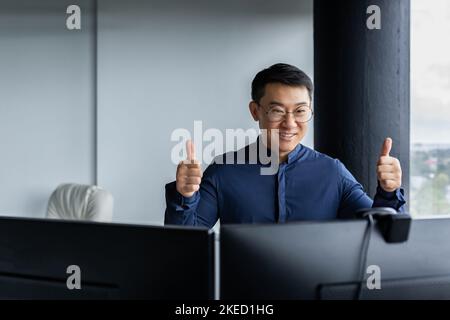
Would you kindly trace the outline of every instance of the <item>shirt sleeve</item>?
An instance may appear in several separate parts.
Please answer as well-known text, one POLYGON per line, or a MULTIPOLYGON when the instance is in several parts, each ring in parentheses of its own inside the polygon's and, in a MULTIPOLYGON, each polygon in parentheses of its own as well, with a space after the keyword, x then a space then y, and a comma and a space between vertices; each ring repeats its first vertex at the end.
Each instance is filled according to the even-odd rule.
POLYGON ((169 183, 165 186, 166 206, 164 225, 175 225, 198 226, 212 228, 216 223, 219 217, 218 208, 217 185, 215 181, 215 168, 211 164, 204 173, 200 187, 200 190, 194 194, 191 198, 187 198, 181 195, 176 189, 176 182, 169 183))
POLYGON ((378 183, 377 192, 374 199, 373 208, 382 207, 390 207, 396 210, 401 213, 405 213, 405 207, 406 201, 404 195, 404 189, 398 189, 393 192, 387 192, 382 189, 378 183))
POLYGON ((343 218, 348 218, 353 216, 358 210, 379 207, 390 207, 401 213, 405 213, 404 206, 406 202, 404 198, 404 190, 400 189, 391 193, 384 191, 379 185, 374 200, 373 200, 367 195, 362 186, 339 160, 336 160, 338 167, 338 174, 340 182, 341 197, 341 201, 338 214, 338 217, 343 218))

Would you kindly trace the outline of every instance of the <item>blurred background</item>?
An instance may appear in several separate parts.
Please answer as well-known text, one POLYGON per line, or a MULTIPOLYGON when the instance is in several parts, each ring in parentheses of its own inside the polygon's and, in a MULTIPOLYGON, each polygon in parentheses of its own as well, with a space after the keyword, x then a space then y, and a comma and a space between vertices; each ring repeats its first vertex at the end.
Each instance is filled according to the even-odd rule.
POLYGON ((411 5, 411 145, 410 210, 414 217, 450 215, 450 43, 448 39, 450 32, 450 2, 445 0, 412 0, 411 5))

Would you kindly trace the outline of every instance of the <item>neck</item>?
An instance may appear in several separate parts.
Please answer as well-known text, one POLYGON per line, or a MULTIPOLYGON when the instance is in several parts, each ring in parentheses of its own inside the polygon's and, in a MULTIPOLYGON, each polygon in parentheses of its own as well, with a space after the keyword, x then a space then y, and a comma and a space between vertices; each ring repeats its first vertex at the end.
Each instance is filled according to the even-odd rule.
MULTIPOLYGON (((287 162, 289 154, 294 150, 292 150, 288 152, 279 152, 279 162, 280 164, 286 162, 287 162)), ((271 145, 270 141, 267 141, 268 143, 263 139, 261 141, 262 143, 266 148, 271 150, 271 145)))
POLYGON ((289 153, 280 153, 279 158, 279 162, 280 164, 286 162, 287 162, 289 153))

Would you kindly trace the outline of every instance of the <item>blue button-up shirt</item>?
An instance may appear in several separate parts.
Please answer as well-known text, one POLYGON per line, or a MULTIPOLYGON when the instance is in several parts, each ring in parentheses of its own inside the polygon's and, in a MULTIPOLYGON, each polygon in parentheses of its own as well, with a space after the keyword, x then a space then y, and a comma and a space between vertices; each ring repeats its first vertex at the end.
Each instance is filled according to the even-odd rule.
MULTIPOLYGON (((264 165, 259 162, 255 164, 248 163, 240 164, 234 163, 211 164, 204 173, 199 191, 188 199, 177 192, 175 181, 166 185, 166 201, 165 224, 170 224, 213 227, 219 218, 221 224, 260 223, 282 223, 292 221, 319 220, 327 220, 352 217, 357 210, 375 207, 390 207, 402 212, 405 204, 404 193, 402 189, 389 193, 379 187, 373 201, 365 192, 362 187, 340 161, 332 158, 300 144, 289 154, 286 163, 280 164, 277 174, 271 175, 261 175, 260 169, 264 165)), ((238 156, 236 151, 234 159, 238 156)))

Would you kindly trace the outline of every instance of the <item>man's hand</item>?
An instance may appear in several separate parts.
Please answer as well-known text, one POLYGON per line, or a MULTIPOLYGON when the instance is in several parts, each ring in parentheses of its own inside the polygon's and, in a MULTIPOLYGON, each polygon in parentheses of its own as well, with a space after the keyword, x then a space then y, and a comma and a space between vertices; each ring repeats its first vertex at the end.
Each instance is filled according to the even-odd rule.
POLYGON ((399 160, 389 155, 392 147, 392 138, 387 138, 384 142, 381 151, 380 157, 377 166, 377 175, 380 186, 384 191, 389 192, 393 192, 401 187, 402 172, 401 167, 399 160))
POLYGON ((186 141, 187 156, 187 160, 183 161, 179 164, 177 168, 176 179, 176 188, 179 193, 185 197, 190 198, 200 189, 200 185, 202 176, 202 170, 199 162, 195 158, 195 150, 194 143, 190 140, 186 141))

